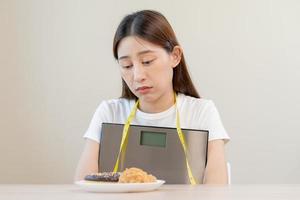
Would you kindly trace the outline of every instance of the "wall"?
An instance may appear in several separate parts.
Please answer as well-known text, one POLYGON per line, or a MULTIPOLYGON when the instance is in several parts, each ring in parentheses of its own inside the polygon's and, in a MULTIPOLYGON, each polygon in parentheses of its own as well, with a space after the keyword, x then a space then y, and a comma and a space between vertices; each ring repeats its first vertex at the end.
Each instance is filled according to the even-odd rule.
POLYGON ((162 12, 169 20, 173 27, 183 48, 195 84, 204 98, 213 99, 218 108, 225 126, 232 139, 226 147, 228 158, 232 166, 232 183, 300 183, 300 145, 299 123, 300 115, 300 96, 299 92, 300 78, 300 33, 299 18, 300 2, 295 0, 277 1, 258 0, 246 1, 231 0, 193 1, 160 1, 156 0, 108 1, 34 0, 18 1, 0 0, 0 87, 1 91, 0 104, 0 128, 1 133, 0 148, 0 183, 71 183, 76 165, 84 144, 82 137, 98 104, 104 99, 117 98, 120 93, 121 82, 117 65, 112 56, 112 40, 115 29, 124 15, 140 9, 155 9, 162 12))

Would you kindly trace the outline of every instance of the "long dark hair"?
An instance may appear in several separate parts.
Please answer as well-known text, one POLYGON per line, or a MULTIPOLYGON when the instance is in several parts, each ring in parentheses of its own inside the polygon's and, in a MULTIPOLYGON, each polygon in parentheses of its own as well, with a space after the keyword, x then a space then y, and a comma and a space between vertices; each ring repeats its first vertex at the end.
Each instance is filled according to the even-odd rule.
MULTIPOLYGON (((113 44, 113 52, 115 59, 118 59, 118 54, 117 52, 120 41, 124 38, 128 36, 136 36, 152 43, 160 46, 165 49, 168 53, 172 52, 174 47, 179 44, 176 37, 174 32, 171 26, 165 17, 160 13, 156 11, 150 10, 142 10, 128 15, 123 18, 118 27, 115 34, 113 44)), ((177 93, 179 92, 189 96, 200 98, 200 97, 194 85, 188 72, 183 53, 179 64, 173 69, 173 78, 172 82, 174 91, 177 93)), ((121 97, 131 99, 137 99, 137 97, 132 93, 127 85, 122 78, 122 93, 121 97)))

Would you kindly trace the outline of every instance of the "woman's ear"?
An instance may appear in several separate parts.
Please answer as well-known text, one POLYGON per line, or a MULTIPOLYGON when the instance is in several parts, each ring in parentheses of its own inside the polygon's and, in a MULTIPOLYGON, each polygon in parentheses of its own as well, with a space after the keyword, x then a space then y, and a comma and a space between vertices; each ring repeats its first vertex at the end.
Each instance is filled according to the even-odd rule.
POLYGON ((172 68, 174 68, 180 63, 182 56, 182 52, 183 52, 181 47, 177 45, 177 46, 174 47, 173 50, 171 54, 172 64, 172 68))

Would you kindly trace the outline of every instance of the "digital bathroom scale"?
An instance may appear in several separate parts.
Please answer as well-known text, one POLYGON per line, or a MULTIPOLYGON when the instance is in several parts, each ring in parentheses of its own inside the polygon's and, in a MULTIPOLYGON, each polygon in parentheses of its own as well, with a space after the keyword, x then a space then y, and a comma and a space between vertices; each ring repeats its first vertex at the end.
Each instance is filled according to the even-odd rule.
MULTIPOLYGON (((134 167, 140 168, 145 171, 155 176, 159 179, 165 180, 167 184, 190 184, 187 171, 185 155, 176 128, 134 125, 130 125, 128 139, 128 143, 124 161, 119 164, 119 171, 123 171, 127 168, 134 167)), ((198 183, 202 184, 207 160, 208 130, 182 129, 186 141, 188 152, 188 159, 193 175, 198 183)), ((99 172, 109 171, 113 171, 119 151, 124 124, 106 123, 102 124, 99 160, 99 172)))

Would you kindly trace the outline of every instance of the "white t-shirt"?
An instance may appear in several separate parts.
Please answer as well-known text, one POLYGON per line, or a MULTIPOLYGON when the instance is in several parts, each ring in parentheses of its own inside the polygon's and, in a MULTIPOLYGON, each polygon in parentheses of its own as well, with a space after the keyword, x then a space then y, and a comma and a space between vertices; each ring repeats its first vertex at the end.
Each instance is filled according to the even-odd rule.
MULTIPOLYGON (((213 102, 213 101, 201 98, 196 98, 179 93, 177 97, 177 105, 179 113, 180 123, 182 129, 192 129, 209 130, 209 141, 219 139, 223 139, 226 143, 230 139, 222 123, 216 107, 213 102)), ((90 123, 89 127, 83 137, 93 140, 100 143, 100 137, 101 127, 103 122, 110 123, 125 123, 135 103, 135 100, 130 100, 123 98, 118 98, 104 101, 103 100, 96 110, 90 123)), ((169 127, 176 128, 176 111, 175 105, 164 111, 159 113, 147 113, 143 112, 138 109, 135 116, 132 121, 131 124, 139 125, 169 127)))

